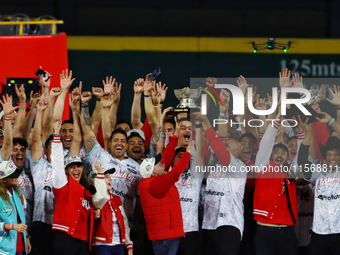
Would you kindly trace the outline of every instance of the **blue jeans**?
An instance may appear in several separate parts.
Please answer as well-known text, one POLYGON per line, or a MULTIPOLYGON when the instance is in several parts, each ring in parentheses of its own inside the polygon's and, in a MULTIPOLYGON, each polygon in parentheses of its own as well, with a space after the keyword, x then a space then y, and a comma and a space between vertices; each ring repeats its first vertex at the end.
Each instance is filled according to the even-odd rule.
POLYGON ((97 255, 124 255, 124 246, 123 244, 119 244, 114 246, 102 245, 96 245, 92 246, 92 254, 97 255))
POLYGON ((175 239, 167 239, 155 241, 152 242, 152 244, 155 255, 176 255, 179 245, 179 238, 175 239))

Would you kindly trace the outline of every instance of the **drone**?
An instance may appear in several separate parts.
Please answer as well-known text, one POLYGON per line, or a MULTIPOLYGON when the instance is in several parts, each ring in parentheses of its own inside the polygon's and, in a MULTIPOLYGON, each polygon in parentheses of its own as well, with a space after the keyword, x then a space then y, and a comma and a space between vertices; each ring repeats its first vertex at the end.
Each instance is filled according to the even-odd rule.
POLYGON ((290 40, 288 43, 289 44, 281 43, 277 42, 275 38, 269 38, 266 43, 255 44, 255 42, 252 42, 253 50, 254 48, 254 53, 258 52, 256 51, 264 50, 269 49, 267 50, 272 50, 276 49, 281 50, 285 52, 290 48, 291 44, 290 40), (264 46, 260 48, 257 47, 260 46, 264 46))

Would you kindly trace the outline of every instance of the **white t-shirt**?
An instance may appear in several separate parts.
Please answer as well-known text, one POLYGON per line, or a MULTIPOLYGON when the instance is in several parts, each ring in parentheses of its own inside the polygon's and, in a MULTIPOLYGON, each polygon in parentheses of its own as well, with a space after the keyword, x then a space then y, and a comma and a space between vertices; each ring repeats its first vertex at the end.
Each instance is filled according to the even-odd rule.
POLYGON ((44 222, 44 223, 52 225, 53 223, 53 216, 55 205, 55 199, 53 194, 52 171, 52 165, 45 159, 41 157, 40 160, 36 161, 30 160, 31 171, 35 187, 34 201, 33 222, 38 221, 44 222))
POLYGON ((180 178, 175 184, 177 188, 179 193, 182 212, 184 232, 186 233, 200 230, 199 229, 198 216, 198 211, 200 195, 200 190, 203 179, 203 175, 197 176, 192 174, 195 169, 194 163, 193 165, 192 163, 190 169, 186 172, 181 174, 180 178))
MULTIPOLYGON (((234 173, 226 171, 221 173, 216 171, 210 173, 207 179, 205 198, 204 213, 203 224, 202 228, 205 229, 214 230, 221 226, 229 225, 238 228, 242 238, 244 225, 244 212, 243 199, 247 174, 246 172, 242 173, 238 172, 234 173)), ((231 168, 235 168, 239 170, 241 166, 245 167, 244 163, 230 154, 231 159, 230 166, 231 168)), ((219 161, 215 165, 222 167, 219 161)), ((213 152, 212 157, 215 156, 213 152)))

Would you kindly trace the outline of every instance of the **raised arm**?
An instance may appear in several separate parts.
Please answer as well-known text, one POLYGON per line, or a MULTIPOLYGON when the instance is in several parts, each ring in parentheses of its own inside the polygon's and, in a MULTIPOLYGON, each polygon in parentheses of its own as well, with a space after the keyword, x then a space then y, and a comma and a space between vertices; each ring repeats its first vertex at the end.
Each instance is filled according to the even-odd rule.
POLYGON ((155 180, 151 182, 150 187, 150 192, 154 197, 159 199, 164 197, 172 185, 178 180, 180 176, 186 168, 190 160, 190 152, 186 152, 182 154, 180 159, 174 165, 171 171, 164 175, 160 176, 158 176, 155 180))
POLYGON ((323 117, 321 118, 316 117, 316 118, 320 123, 327 124, 332 127, 334 131, 338 134, 340 134, 340 125, 336 122, 334 118, 333 118, 328 114, 324 112, 319 112, 319 116, 320 115, 323 117))
MULTIPOLYGON (((219 102, 219 111, 220 109, 219 119, 224 119, 228 122, 227 123, 222 125, 218 125, 218 129, 217 132, 220 137, 224 137, 227 138, 229 133, 229 124, 230 126, 229 119, 229 111, 228 113, 229 107, 230 97, 230 93, 223 89, 222 88, 219 95, 222 102, 222 106, 219 102)), ((202 124, 199 122, 198 120, 199 124, 202 124)))
POLYGON ((313 136, 311 125, 308 125, 308 117, 305 122, 305 123, 302 122, 299 116, 298 115, 299 122, 298 122, 300 127, 305 131, 305 136, 299 148, 297 158, 298 156, 298 165, 302 166, 303 176, 304 178, 308 180, 308 179, 312 178, 313 172, 311 171, 311 167, 312 163, 308 160, 310 146, 313 142, 314 143, 312 139, 314 135, 313 136))
POLYGON ((201 122, 204 130, 205 135, 212 149, 223 166, 229 166, 231 158, 230 156, 230 152, 227 150, 225 145, 218 135, 214 130, 211 125, 206 115, 202 115, 201 112, 193 113, 196 120, 201 122))
MULTIPOLYGON (((39 100, 34 100, 33 95, 33 91, 31 91, 30 96, 30 100, 31 106, 30 110, 25 119, 23 131, 23 138, 27 141, 30 134, 33 123, 34 120, 37 112, 37 101, 39 100)), ((40 99, 40 95, 38 93, 39 97, 40 99)))
POLYGON ((110 197, 107 191, 106 185, 105 178, 101 165, 97 160, 94 165, 96 170, 97 170, 97 176, 98 177, 94 178, 94 185, 96 189, 96 193, 95 194, 92 198, 92 201, 94 209, 101 209, 110 198, 110 197))
POLYGON ((81 117, 80 119, 82 131, 83 132, 85 148, 88 153, 92 151, 97 142, 97 139, 94 133, 91 128, 91 122, 89 110, 89 106, 88 104, 92 97, 92 96, 91 92, 83 92, 81 96, 81 117))
MULTIPOLYGON (((44 77, 42 74, 40 77, 41 90, 41 94, 44 94, 46 91, 48 96, 49 93, 49 90, 51 79, 50 77, 47 81, 44 81, 44 77)), ((45 70, 46 74, 46 76, 52 77, 50 76, 52 76, 49 72, 45 70)), ((41 65, 40 68, 41 69, 43 70, 41 65)))
POLYGON ((91 127, 96 136, 98 135, 98 131, 102 118, 101 119, 102 113, 101 101, 104 92, 102 88, 96 87, 92 87, 92 92, 94 96, 96 96, 97 99, 94 111, 93 112, 91 118, 91 127))
POLYGON ((13 137, 18 137, 23 138, 25 118, 26 114, 26 97, 24 85, 22 83, 22 86, 18 88, 16 84, 15 83, 15 87, 16 93, 20 101, 20 103, 18 113, 15 120, 13 132, 13 137))
POLYGON ((114 96, 113 103, 110 109, 110 113, 111 127, 111 133, 115 128, 117 120, 117 112, 120 100, 121 88, 121 83, 118 85, 117 81, 116 84, 114 87, 112 92, 114 96))
POLYGON ((276 119, 272 121, 272 123, 267 128, 260 143, 258 152, 256 158, 255 165, 258 166, 263 165, 261 166, 266 166, 270 161, 270 156, 273 149, 274 141, 280 124, 279 120, 276 119))
POLYGON ((80 124, 80 96, 81 96, 80 92, 80 88, 78 87, 73 90, 69 95, 69 104, 72 112, 73 120, 74 127, 73 128, 74 131, 72 145, 71 143, 70 150, 70 154, 73 155, 80 155, 80 152, 82 144, 82 134, 80 124))
POLYGON ((62 117, 64 109, 66 96, 68 92, 68 91, 75 79, 74 77, 72 80, 72 71, 71 69, 69 73, 67 68, 64 72, 63 70, 62 73, 60 75, 60 86, 62 91, 60 95, 56 100, 54 109, 56 109, 53 114, 53 117, 54 121, 62 121, 62 117))
POLYGON ((131 111, 131 123, 134 129, 142 129, 140 128, 144 125, 143 124, 141 121, 141 97, 144 90, 144 79, 142 78, 138 78, 134 83, 134 96, 131 111))
POLYGON ((12 96, 8 96, 8 94, 5 95, 7 96, 3 96, 3 100, 2 101, 0 100, 4 113, 3 119, 4 121, 4 140, 3 145, 1 149, 1 156, 2 160, 7 161, 9 160, 12 153, 13 144, 13 140, 12 119, 13 115, 12 117, 13 112, 19 107, 13 107, 12 104, 12 96))
MULTIPOLYGON (((198 119, 195 118, 196 133, 195 140, 195 151, 193 159, 193 162, 195 166, 203 166, 205 165, 204 158, 204 140, 203 127, 198 119)), ((195 172, 194 170, 192 174, 195 176, 196 171, 195 172)), ((196 116, 194 115, 193 115, 194 117, 196 116)))
POLYGON ((155 112, 155 109, 152 100, 152 94, 155 90, 155 81, 151 82, 150 81, 150 75, 152 74, 148 74, 146 77, 144 84, 144 101, 145 111, 148 119, 149 125, 152 131, 155 140, 156 138, 157 140, 157 130, 159 126, 159 121, 155 112))
POLYGON ((102 100, 101 107, 102 105, 102 129, 104 142, 105 148, 110 154, 110 145, 109 147, 111 133, 112 131, 110 117, 109 119, 110 111, 110 107, 112 106, 114 98, 114 96, 113 92, 109 93, 104 93, 102 100))
POLYGON ((49 103, 48 103, 47 99, 44 98, 40 100, 39 101, 37 105, 37 111, 34 124, 32 136, 31 155, 31 159, 34 161, 39 161, 42 155, 42 147, 41 134, 41 130, 42 124, 41 126, 43 113, 47 108, 49 103))
POLYGON ((67 177, 65 173, 64 162, 63 148, 62 143, 60 139, 60 135, 61 123, 62 122, 58 121, 53 124, 53 128, 54 132, 52 146, 51 144, 52 149, 51 156, 52 174, 53 188, 59 189, 66 185, 67 183, 67 177))
MULTIPOLYGON (((44 144, 48 138, 53 132, 52 128, 53 118, 53 113, 55 100, 61 93, 61 88, 56 87, 51 89, 48 99, 48 106, 43 115, 43 122, 42 140, 44 144)), ((34 97, 38 96, 36 94, 32 96, 34 97)))

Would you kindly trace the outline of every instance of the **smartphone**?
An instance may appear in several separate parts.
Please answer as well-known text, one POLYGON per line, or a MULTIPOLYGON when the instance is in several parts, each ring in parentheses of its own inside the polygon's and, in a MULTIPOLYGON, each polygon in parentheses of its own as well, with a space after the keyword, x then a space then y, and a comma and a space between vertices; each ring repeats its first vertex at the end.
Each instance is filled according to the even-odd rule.
POLYGON ((161 76, 161 70, 159 66, 158 69, 157 67, 151 75, 150 78, 150 82, 152 82, 152 81, 156 80, 156 79, 160 74, 161 76))
POLYGON ((44 81, 48 81, 50 77, 51 76, 46 73, 46 72, 39 68, 36 72, 35 75, 39 77, 40 79, 42 74, 43 75, 43 79, 44 81))

